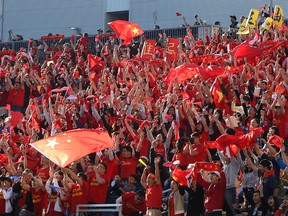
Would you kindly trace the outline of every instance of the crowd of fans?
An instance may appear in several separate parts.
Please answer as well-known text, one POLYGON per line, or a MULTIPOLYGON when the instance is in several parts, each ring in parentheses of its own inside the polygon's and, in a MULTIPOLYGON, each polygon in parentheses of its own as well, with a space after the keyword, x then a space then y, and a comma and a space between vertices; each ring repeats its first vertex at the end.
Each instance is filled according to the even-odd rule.
POLYGON ((98 40, 93 48, 86 33, 76 42, 62 43, 60 39, 48 45, 43 41, 30 40, 28 49, 17 52, 15 56, 6 53, 1 57, 0 105, 5 111, 1 117, 1 146, 0 215, 75 215, 77 204, 90 204, 121 203, 123 215, 159 215, 167 209, 169 215, 222 215, 222 211, 229 215, 285 215, 288 210, 288 196, 284 194, 287 183, 287 161, 285 144, 288 138, 288 98, 287 49, 284 44, 264 58, 258 58, 254 64, 245 59, 234 59, 232 49, 241 43, 248 43, 257 36, 258 40, 254 44, 255 48, 261 42, 271 40, 287 42, 287 29, 272 29, 262 33, 252 30, 246 35, 241 35, 238 40, 231 34, 214 31, 212 37, 206 35, 206 39, 196 40, 188 27, 185 39, 179 39, 178 50, 178 59, 172 62, 165 61, 167 35, 159 35, 160 39, 155 45, 151 59, 141 59, 141 50, 146 39, 143 35, 140 41, 134 41, 129 45, 123 45, 111 36, 107 41, 98 40), (69 167, 59 168, 28 144, 72 129, 100 127, 108 131, 114 142, 113 148, 94 153, 72 163, 69 167), (210 79, 204 80, 199 74, 179 83, 177 77, 166 83, 170 69, 185 64, 192 63, 193 57, 210 55, 214 55, 222 61, 211 61, 204 59, 196 64, 205 69, 213 66, 238 67, 238 73, 229 74, 228 70, 214 80, 210 79), (232 156, 228 150, 222 151, 209 147, 208 143, 215 140, 222 134, 237 135, 246 134, 254 128, 263 128, 264 133, 257 138, 252 148, 237 149, 237 153, 232 156), (222 170, 207 171, 200 168, 195 175, 189 175, 189 185, 184 185, 170 175, 173 169, 189 170, 202 162, 221 165, 222 170), (225 103, 224 107, 216 103, 211 89, 216 81, 220 83, 221 88, 217 93, 225 103), (10 112, 21 112, 24 116, 23 120, 12 127, 10 112), (277 135, 282 139, 280 148, 268 142, 272 135, 277 135), (98 63, 91 68, 87 58, 88 54, 93 54, 98 63), (161 192, 171 187, 171 192, 161 192), (228 81, 224 82, 224 76, 228 76, 228 81))

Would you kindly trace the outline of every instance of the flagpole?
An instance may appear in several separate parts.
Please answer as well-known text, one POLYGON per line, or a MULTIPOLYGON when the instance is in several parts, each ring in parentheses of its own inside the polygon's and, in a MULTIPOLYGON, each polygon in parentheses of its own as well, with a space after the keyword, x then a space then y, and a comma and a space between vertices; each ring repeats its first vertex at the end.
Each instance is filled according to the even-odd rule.
POLYGON ((1 39, 2 43, 4 39, 3 31, 4 32, 3 28, 4 26, 4 0, 2 0, 1 5, 2 9, 1 16, 1 39))
POLYGON ((270 0, 269 14, 270 16, 273 11, 272 10, 273 4, 273 0, 270 0))

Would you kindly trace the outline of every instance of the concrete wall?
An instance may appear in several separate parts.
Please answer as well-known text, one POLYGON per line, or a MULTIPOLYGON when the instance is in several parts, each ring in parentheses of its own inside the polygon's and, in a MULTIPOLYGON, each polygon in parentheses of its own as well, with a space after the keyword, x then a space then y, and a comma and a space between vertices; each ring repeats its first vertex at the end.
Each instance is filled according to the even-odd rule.
MULTIPOLYGON (((9 29, 12 29, 15 34, 23 35, 24 39, 32 38, 38 38, 43 35, 50 33, 56 34, 57 33, 69 36, 76 33, 69 27, 80 27, 82 32, 86 32, 94 34, 98 28, 106 28, 105 22, 111 14, 106 16, 106 12, 115 12, 130 9, 129 16, 129 20, 137 23, 145 30, 152 29, 155 23, 162 28, 176 27, 184 23, 181 17, 176 17, 175 13, 180 11, 186 18, 188 23, 192 25, 195 20, 194 16, 197 14, 200 18, 205 19, 208 24, 212 24, 216 21, 220 21, 222 25, 226 26, 230 24, 230 19, 229 15, 236 15, 238 18, 242 15, 247 16, 251 8, 259 9, 259 5, 269 4, 271 0, 174 0, 80 0, 0 0, 4 2, 4 17, 3 28, 0 19, 0 27, 4 34, 3 39, 7 42, 9 29)), ((274 0, 273 3, 278 4, 284 9, 284 15, 288 15, 288 7, 287 0, 274 0)), ((1 5, 0 7, 0 18, 1 16, 1 5)))

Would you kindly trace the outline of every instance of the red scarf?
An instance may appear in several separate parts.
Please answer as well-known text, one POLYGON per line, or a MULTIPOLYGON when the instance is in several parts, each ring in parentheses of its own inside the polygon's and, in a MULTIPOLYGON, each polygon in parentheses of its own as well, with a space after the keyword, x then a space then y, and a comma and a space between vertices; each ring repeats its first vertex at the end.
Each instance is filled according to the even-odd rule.
POLYGON ((266 172, 265 172, 263 176, 263 178, 268 178, 270 176, 275 175, 275 171, 274 170, 270 170, 266 172))

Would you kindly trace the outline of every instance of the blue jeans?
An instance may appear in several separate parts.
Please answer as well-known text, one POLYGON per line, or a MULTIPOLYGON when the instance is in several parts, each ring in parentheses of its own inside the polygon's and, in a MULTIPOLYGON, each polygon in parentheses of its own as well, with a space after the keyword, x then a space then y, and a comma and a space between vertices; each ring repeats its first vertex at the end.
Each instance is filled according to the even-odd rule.
POLYGON ((224 195, 226 203, 228 204, 229 208, 231 211, 233 216, 237 215, 236 214, 236 212, 234 208, 233 209, 233 204, 236 204, 236 189, 234 186, 233 188, 229 188, 225 190, 225 195, 224 195))

